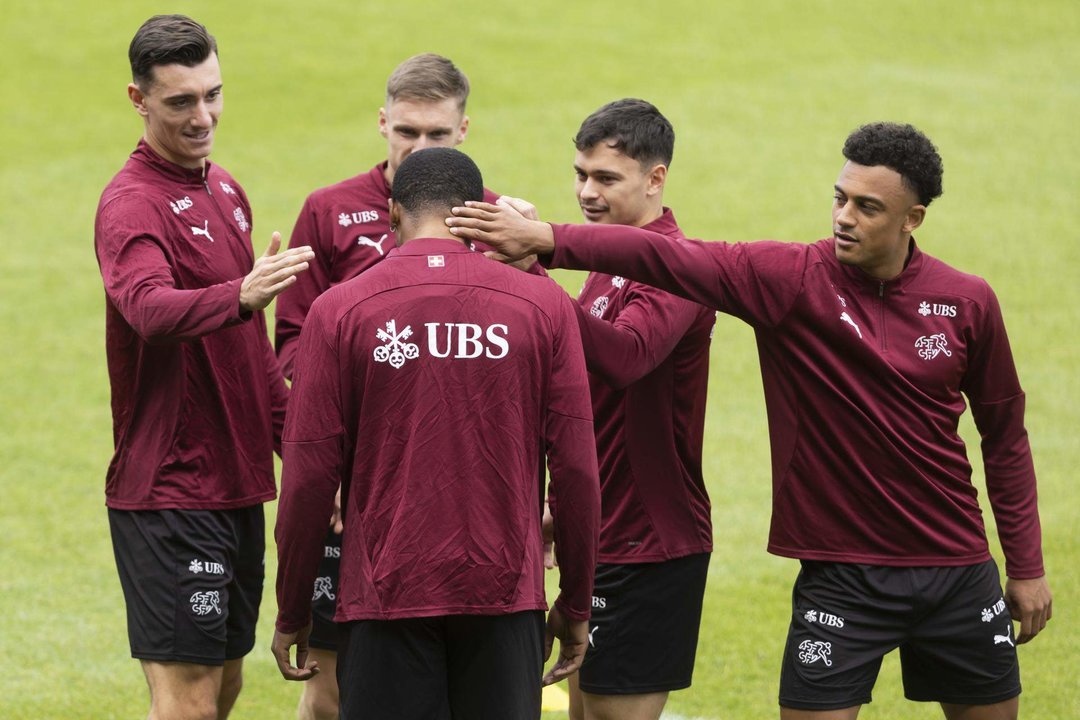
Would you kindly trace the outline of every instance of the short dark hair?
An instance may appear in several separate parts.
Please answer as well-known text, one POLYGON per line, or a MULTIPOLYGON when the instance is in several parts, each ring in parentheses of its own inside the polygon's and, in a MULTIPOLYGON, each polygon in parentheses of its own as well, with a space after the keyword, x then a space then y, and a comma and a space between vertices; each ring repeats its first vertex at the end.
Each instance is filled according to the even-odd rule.
POLYGON ((133 38, 129 47, 129 57, 133 80, 144 92, 154 82, 153 67, 160 65, 179 64, 188 67, 193 67, 202 63, 213 53, 217 53, 216 41, 201 24, 184 15, 156 15, 144 22, 133 38))
POLYGON ((388 78, 386 93, 388 102, 401 99, 436 102, 447 99, 456 99, 459 108, 463 111, 470 91, 469 81, 463 72, 448 58, 432 53, 425 53, 411 57, 399 65, 388 78))
POLYGON ((670 123, 653 104, 640 99, 627 98, 608 103, 593 113, 584 120, 573 140, 578 151, 585 151, 602 142, 607 142, 610 146, 643 165, 658 163, 670 166, 674 147, 674 130, 670 123))
POLYGON ((849 135, 843 147, 843 155, 849 161, 866 166, 886 166, 900 174, 905 185, 917 195, 920 204, 927 205, 942 194, 942 183, 943 167, 941 158, 936 148, 926 136, 910 124, 879 122, 861 126, 849 135))
POLYGON ((467 200, 482 201, 484 197, 483 179, 480 170, 468 156, 456 149, 441 147, 423 149, 410 153, 394 173, 391 197, 407 214, 414 216, 431 212, 449 213, 451 207, 463 205, 467 200))

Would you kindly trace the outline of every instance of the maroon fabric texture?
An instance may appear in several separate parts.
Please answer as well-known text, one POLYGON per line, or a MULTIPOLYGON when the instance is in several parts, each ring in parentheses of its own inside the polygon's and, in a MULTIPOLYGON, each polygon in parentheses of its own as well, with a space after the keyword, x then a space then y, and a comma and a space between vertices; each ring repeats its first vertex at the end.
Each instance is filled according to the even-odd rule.
MULTIPOLYGON (((599 563, 658 562, 713 550, 709 499, 702 474, 702 449, 711 335, 715 319, 714 310, 623 277, 591 272, 577 301, 577 315, 588 367, 602 492, 602 519, 599 563)), ((644 228, 674 238, 683 238, 672 212, 665 208, 662 216, 644 228)))
POLYGON ((106 294, 106 352, 111 386, 115 451, 106 476, 106 503, 114 509, 226 509, 253 505, 275 497, 273 453, 284 425, 287 389, 269 341, 263 313, 239 313, 239 288, 253 264, 250 203, 239 184, 221 168, 208 162, 205 171, 184 169, 163 159, 142 142, 103 192, 95 220, 95 247, 106 294))
POLYGON ((986 483, 1010 577, 1022 579, 1043 575, 1035 474, 1023 419, 1025 396, 1021 390, 996 296, 984 280, 958 271, 912 247, 910 262, 899 277, 884 283, 836 260, 832 238, 810 244, 763 242, 735 244, 679 240, 633 228, 556 225, 554 265, 615 273, 660 287, 744 319, 756 331, 771 437, 774 498, 769 550, 775 554, 805 559, 901 566, 954 566, 978 563, 990 558, 984 525, 958 423, 968 401, 981 436, 986 483))
POLYGON ((335 491, 341 483, 344 527, 337 621, 463 614, 501 614, 546 608, 543 580, 541 524, 543 491, 536 469, 546 446, 556 507, 556 539, 562 559, 560 609, 578 620, 589 616, 599 521, 599 487, 586 373, 572 302, 555 283, 503 266, 451 239, 416 239, 390 252, 386 259, 353 280, 330 289, 312 304, 301 335, 285 436, 283 477, 277 529, 279 629, 290 633, 307 623, 314 579, 335 491))

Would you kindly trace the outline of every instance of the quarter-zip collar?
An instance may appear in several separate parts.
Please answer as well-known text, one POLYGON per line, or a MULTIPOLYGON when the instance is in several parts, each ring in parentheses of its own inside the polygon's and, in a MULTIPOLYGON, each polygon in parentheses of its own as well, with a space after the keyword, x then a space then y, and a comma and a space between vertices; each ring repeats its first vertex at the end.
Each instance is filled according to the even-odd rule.
POLYGON ((888 280, 883 280, 873 277, 857 267, 841 263, 835 259, 835 238, 829 238, 829 251, 841 274, 858 286, 870 289, 879 294, 883 291, 885 287, 902 289, 915 279, 921 271, 925 263, 925 256, 918 247, 913 236, 908 243, 910 251, 908 261, 903 270, 898 276, 888 280))
POLYGON ((141 138, 131 156, 133 158, 159 173, 175 181, 195 185, 205 186, 211 169, 211 163, 209 159, 205 160, 203 168, 184 168, 164 158, 154 151, 144 138, 141 138))

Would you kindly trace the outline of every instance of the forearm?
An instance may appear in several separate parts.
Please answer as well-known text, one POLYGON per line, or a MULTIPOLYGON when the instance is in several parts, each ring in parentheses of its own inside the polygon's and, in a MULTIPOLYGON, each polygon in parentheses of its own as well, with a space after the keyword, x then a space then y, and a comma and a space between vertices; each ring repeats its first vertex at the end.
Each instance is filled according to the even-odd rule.
POLYGON ((148 343, 161 343, 189 341, 220 329, 240 323, 251 315, 240 314, 239 293, 241 279, 194 290, 178 289, 161 285, 141 284, 109 294, 112 300, 129 325, 148 343))

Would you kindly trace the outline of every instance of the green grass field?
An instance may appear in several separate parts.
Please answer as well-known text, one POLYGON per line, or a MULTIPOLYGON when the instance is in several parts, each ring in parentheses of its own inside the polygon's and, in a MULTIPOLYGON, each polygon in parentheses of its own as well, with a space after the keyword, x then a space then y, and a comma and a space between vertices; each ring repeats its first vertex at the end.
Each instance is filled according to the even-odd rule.
MULTIPOLYGON (((214 156, 244 184, 253 202, 258 253, 276 228, 287 234, 307 192, 369 168, 385 155, 375 122, 386 76, 401 59, 424 50, 450 55, 473 82, 469 152, 483 169, 488 187, 535 201, 545 219, 575 222, 571 139, 581 118, 606 101, 630 95, 652 100, 673 121, 678 137, 666 198, 691 236, 740 240, 766 237, 806 241, 829 235, 831 194, 845 134, 864 121, 909 120, 934 138, 945 160, 945 195, 933 205, 918 238, 924 250, 992 282, 1001 300, 1028 401, 1027 421, 1039 473, 1045 556, 1058 614, 1044 635, 1021 649, 1025 718, 1080 718, 1080 635, 1074 622, 1080 599, 1079 495, 1069 474, 1080 466, 1080 311, 1080 125, 1080 4, 1070 0, 849 3, 828 0, 634 3, 476 2, 150 3, 145 2, 3 2, 0 135, 6 145, 0 178, 0 337, 5 342, 0 443, 0 653, 0 718, 143 718, 147 692, 137 663, 128 657, 122 600, 108 538, 102 483, 112 444, 103 344, 103 294, 91 243, 98 194, 134 146, 142 126, 126 99, 128 41, 140 22, 155 12, 185 11, 206 23, 219 40, 227 101, 214 156)), ((738 719, 775 718, 778 669, 796 563, 765 554, 771 492, 765 417, 752 332, 722 316, 714 336, 706 452, 716 537, 694 687, 671 697, 672 716, 738 719)), ((234 719, 290 718, 300 689, 281 680, 269 655, 275 564, 271 553, 258 648, 247 662, 245 686, 234 719)), ((864 719, 937 718, 938 708, 904 702, 896 658, 888 658, 864 719)), ((963 432, 976 456, 979 436, 967 421, 963 432)), ((582 277, 564 273, 558 278, 576 291, 582 277)))

